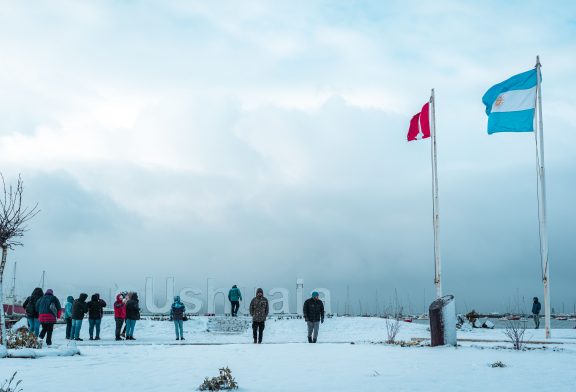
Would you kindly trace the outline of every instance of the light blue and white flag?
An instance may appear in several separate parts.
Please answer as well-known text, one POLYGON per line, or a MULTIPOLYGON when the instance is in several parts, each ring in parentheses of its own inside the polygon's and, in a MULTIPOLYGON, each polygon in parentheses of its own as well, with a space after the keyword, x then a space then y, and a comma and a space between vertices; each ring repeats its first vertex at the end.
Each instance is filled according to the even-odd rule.
POLYGON ((534 131, 534 117, 536 102, 537 70, 534 69, 529 71, 516 75, 490 88, 484 95, 482 100, 486 108, 486 113, 488 116, 488 134, 500 132, 530 132, 534 131))

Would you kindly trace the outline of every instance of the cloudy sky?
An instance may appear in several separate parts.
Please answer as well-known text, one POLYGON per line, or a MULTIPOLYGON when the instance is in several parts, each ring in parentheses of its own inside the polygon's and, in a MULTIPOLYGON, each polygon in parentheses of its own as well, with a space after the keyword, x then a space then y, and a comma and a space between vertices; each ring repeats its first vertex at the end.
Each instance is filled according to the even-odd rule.
POLYGON ((207 277, 217 285, 293 289, 297 277, 304 278, 306 290, 322 286, 332 290, 334 310, 344 310, 348 285, 352 309, 373 309, 377 295, 380 305, 389 302, 395 288, 404 305, 420 312, 434 294, 430 140, 406 143, 408 121, 436 88, 441 249, 444 292, 456 295, 459 310, 507 311, 513 303, 528 304, 532 296, 542 296, 538 232, 534 134, 487 134, 482 95, 492 85, 535 66, 535 55, 541 55, 552 302, 556 310, 572 310, 576 299, 576 229, 576 160, 574 135, 576 131, 576 5, 571 1, 242 1, 125 1, 2 1, 0 7, 0 169, 10 183, 23 175, 26 204, 39 203, 41 213, 31 222, 22 247, 9 254, 8 276, 18 261, 17 292, 27 296, 46 270, 46 283, 61 296, 120 288, 141 290, 148 275, 162 287, 164 277, 175 276, 176 287, 205 287, 207 277))

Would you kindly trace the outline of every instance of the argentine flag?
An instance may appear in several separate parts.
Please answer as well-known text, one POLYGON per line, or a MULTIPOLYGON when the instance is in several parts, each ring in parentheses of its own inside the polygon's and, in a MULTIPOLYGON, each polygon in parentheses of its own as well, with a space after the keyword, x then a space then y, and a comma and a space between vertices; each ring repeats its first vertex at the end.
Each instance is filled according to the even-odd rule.
POLYGON ((486 113, 488 116, 488 134, 500 132, 530 132, 534 131, 534 117, 536 101, 537 71, 538 70, 535 69, 516 75, 490 88, 483 96, 482 101, 486 107, 486 113))

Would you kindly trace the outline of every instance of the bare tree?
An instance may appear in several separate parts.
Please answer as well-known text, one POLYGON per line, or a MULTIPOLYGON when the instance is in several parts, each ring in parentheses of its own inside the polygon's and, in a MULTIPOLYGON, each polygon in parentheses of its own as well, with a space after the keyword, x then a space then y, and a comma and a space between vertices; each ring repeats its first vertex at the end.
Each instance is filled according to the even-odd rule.
POLYGON ((394 301, 388 308, 386 312, 385 325, 387 334, 387 338, 386 343, 391 344, 395 343, 396 337, 399 331, 401 326, 401 321, 403 308, 400 306, 396 290, 395 291, 395 296, 394 301))
POLYGON ((522 350, 525 344, 526 321, 520 320, 506 320, 506 327, 504 331, 508 341, 512 343, 515 350, 522 350))
POLYGON ((397 316, 388 315, 385 319, 385 323, 387 335, 387 338, 386 343, 391 344, 395 343, 396 337, 399 331, 401 324, 400 325, 400 320, 397 316))
POLYGON ((2 249, 2 256, 0 264, 0 328, 3 345, 6 345, 7 339, 5 339, 5 324, 3 283, 4 271, 6 263, 8 249, 12 249, 16 246, 22 246, 20 239, 27 230, 26 223, 39 212, 38 207, 38 203, 31 208, 22 206, 23 182, 20 175, 15 188, 11 185, 7 187, 3 176, 0 172, 0 177, 2 181, 2 186, 3 194, 0 198, 0 246, 2 249))

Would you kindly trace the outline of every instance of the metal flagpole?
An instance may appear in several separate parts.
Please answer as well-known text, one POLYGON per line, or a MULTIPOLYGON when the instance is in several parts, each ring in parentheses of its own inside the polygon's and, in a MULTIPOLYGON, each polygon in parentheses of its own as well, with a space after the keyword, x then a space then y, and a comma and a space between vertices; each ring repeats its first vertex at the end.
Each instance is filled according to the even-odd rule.
POLYGON ((439 224, 438 201, 437 159, 436 146, 435 108, 435 103, 434 88, 431 92, 430 102, 431 106, 431 139, 432 180, 433 206, 434 245, 435 271, 435 277, 434 282, 436 290, 436 297, 438 298, 442 297, 441 274, 440 256, 439 247, 439 224))
POLYGON ((550 330, 550 289, 548 255, 548 243, 546 225, 547 220, 546 211, 546 198, 545 181, 544 158, 543 122, 542 115, 541 86, 541 65, 538 55, 536 59, 537 81, 536 97, 537 115, 537 125, 535 135, 535 139, 537 150, 537 167, 538 189, 538 207, 539 223, 540 245, 542 269, 542 276, 544 288, 545 329, 545 336, 547 339, 551 337, 550 330))

